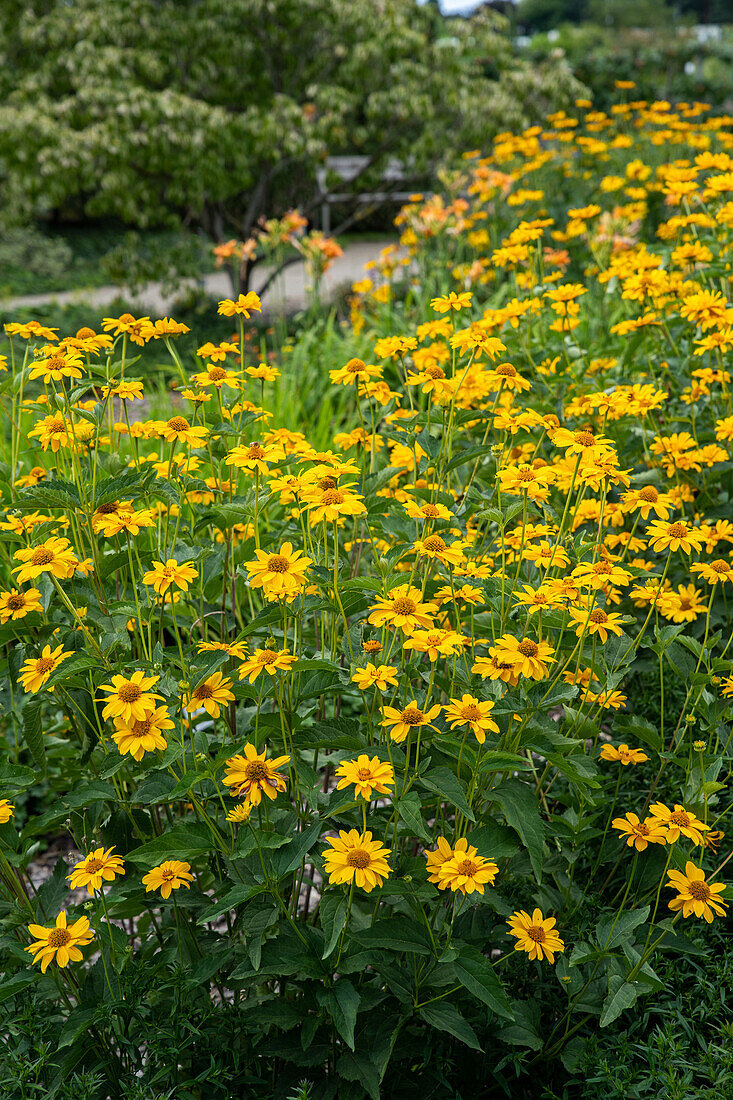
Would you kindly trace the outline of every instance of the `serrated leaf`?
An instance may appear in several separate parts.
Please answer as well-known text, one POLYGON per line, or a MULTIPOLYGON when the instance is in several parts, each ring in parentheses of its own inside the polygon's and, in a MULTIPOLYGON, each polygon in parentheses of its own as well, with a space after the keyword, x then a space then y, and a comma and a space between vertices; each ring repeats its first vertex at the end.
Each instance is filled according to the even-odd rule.
POLYGON ((445 1002, 436 1002, 421 1006, 419 1012, 422 1018, 431 1026, 439 1030, 447 1032, 469 1047, 478 1051, 482 1051, 476 1035, 470 1024, 454 1006, 445 1002))
POLYGON ((42 705, 43 701, 41 697, 37 697, 28 701, 23 708, 23 726, 24 740, 37 766, 45 773, 46 763, 45 746, 42 727, 42 705))
POLYGON ((605 1027, 617 1019, 623 1011, 633 1007, 637 999, 638 990, 631 984, 618 975, 611 975, 608 984, 608 993, 604 1001, 600 1019, 600 1027, 605 1027))
POLYGON ((459 982, 471 993, 494 1011, 498 1015, 513 1021, 514 1016, 502 985, 490 962, 477 948, 466 946, 461 949, 460 957, 452 964, 459 982))
POLYGON ((635 910, 623 913, 617 920, 613 917, 599 922, 596 931, 596 938, 599 946, 603 949, 609 951, 628 939, 633 931, 647 920, 650 912, 650 905, 635 910))
POLYGON ((538 882, 541 883, 544 827, 540 817, 537 799, 530 787, 516 779, 511 779, 491 791, 491 797, 501 805, 507 822, 516 831, 527 848, 531 864, 538 882))
POLYGON ((470 821, 475 823, 475 817, 467 801, 464 784, 447 768, 442 767, 432 769, 421 778, 420 783, 424 786, 438 794, 448 801, 470 821))
POLYGON ((339 896, 335 891, 325 893, 320 902, 318 912, 321 928, 324 932, 325 942, 322 958, 327 958, 333 951, 346 924, 348 909, 348 902, 345 894, 339 896))

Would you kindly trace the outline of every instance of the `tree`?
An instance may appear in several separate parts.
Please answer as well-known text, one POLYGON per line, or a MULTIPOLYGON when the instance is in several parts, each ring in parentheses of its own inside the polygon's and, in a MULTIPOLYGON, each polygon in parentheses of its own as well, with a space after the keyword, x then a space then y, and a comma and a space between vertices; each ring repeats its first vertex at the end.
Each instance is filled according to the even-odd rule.
POLYGON ((20 19, 17 0, 0 0, 0 205, 6 221, 21 223, 48 217, 115 217, 135 227, 186 223, 218 239, 232 235, 246 237, 259 216, 315 200, 315 169, 327 155, 342 152, 368 154, 377 179, 387 157, 399 157, 425 172, 450 151, 482 145, 494 130, 520 126, 559 106, 568 106, 582 90, 563 63, 552 59, 536 67, 515 58, 503 18, 488 11, 471 20, 442 21, 414 0, 124 0, 29 0, 20 19), (492 77, 486 76, 482 62, 492 59, 492 77))

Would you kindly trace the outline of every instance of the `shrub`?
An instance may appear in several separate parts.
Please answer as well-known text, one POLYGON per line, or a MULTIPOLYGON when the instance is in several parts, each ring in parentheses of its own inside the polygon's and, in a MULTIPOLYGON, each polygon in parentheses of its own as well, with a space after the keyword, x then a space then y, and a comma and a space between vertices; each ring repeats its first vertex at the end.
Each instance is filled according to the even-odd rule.
POLYGON ((262 303, 252 292, 219 303, 228 337, 182 357, 183 323, 122 315, 64 337, 37 322, 8 323, 2 538, 5 586, 0 602, 6 759, 0 767, 3 997, 10 1010, 7 1066, 23 1062, 22 1095, 167 1096, 435 1097, 578 1092, 603 1035, 664 1002, 671 975, 707 970, 727 904, 723 873, 731 731, 731 414, 727 353, 733 327, 727 275, 733 169, 725 123, 697 107, 657 105, 550 118, 547 128, 499 135, 485 158, 471 152, 444 181, 446 195, 414 200, 400 214, 403 251, 390 250, 351 294, 349 325, 327 337, 327 368, 310 331, 263 363, 246 337, 262 303), (138 351, 153 346, 169 356, 180 387, 160 419, 147 409, 138 351), (307 424, 288 420, 286 391, 312 389, 312 423, 328 380, 335 392, 332 445, 313 447, 307 424), (33 861, 50 838, 63 855, 44 876, 33 861))

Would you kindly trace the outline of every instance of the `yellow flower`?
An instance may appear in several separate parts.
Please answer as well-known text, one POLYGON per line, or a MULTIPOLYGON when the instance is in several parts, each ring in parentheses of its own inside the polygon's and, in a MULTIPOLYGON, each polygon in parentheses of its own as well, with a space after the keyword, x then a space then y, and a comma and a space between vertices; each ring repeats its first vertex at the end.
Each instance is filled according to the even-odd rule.
POLYGON ((162 594, 174 585, 187 593, 190 582, 198 576, 198 572, 191 565, 184 563, 179 564, 176 559, 168 559, 165 563, 158 561, 152 562, 152 568, 143 575, 142 581, 144 585, 152 586, 157 593, 162 594))
POLYGON ((440 868, 455 855, 465 857, 468 847, 468 843, 465 837, 459 838, 453 849, 445 837, 439 836, 437 840, 437 849, 423 852, 427 861, 428 881, 436 885, 440 884, 440 868))
POLYGON ((192 427, 184 416, 176 415, 165 422, 161 422, 159 431, 162 438, 171 444, 180 441, 186 443, 194 449, 203 447, 208 431, 207 427, 192 427))
POLYGON ((647 754, 638 749, 630 749, 627 744, 621 743, 617 748, 609 744, 604 745, 601 750, 600 758, 604 760, 620 762, 624 766, 646 762, 649 758, 647 754))
POLYGON ((452 291, 449 294, 431 299, 430 305, 436 312, 443 313, 449 311, 458 311, 470 307, 472 299, 472 294, 468 292, 457 293, 452 291))
POLYGON ((231 788, 232 795, 244 798, 255 806, 259 805, 263 791, 270 800, 274 800, 278 793, 286 790, 287 780, 277 770, 290 763, 290 755, 284 755, 270 760, 266 759, 267 748, 263 748, 262 752, 258 754, 255 746, 249 743, 244 748, 244 757, 240 754, 226 760, 227 773, 223 779, 223 783, 231 788))
POLYGON ((608 613, 598 607, 589 607, 587 608, 569 608, 568 612, 576 627, 576 636, 580 637, 586 632, 591 635, 597 634, 604 644, 607 640, 608 634, 612 633, 619 636, 622 634, 622 617, 615 613, 608 613))
POLYGON ((695 845, 703 845, 703 833, 708 832, 710 827, 698 819, 693 812, 686 810, 681 804, 675 804, 673 811, 659 801, 650 807, 650 813, 658 824, 666 826, 668 834, 667 838, 669 843, 675 843, 681 835, 693 841, 695 845))
POLYGON ((629 847, 635 847, 637 851, 644 851, 650 843, 666 844, 668 839, 667 832, 656 819, 650 817, 642 822, 635 813, 631 812, 622 817, 613 819, 611 823, 613 828, 619 831, 629 847))
POLYGON ((468 846, 466 841, 466 847, 459 849, 458 844, 450 859, 441 863, 437 871, 439 889, 466 894, 478 893, 484 894, 486 884, 492 885, 498 872, 498 866, 491 861, 477 855, 476 846, 468 846))
POLYGON ((390 794, 388 787, 394 786, 394 771, 392 765, 383 762, 376 756, 370 758, 365 754, 360 754, 356 760, 342 762, 335 770, 335 774, 340 779, 335 789, 340 790, 351 784, 355 785, 355 796, 371 800, 373 790, 380 794, 390 794))
POLYGON ((113 854, 114 846, 105 850, 102 846, 96 849, 74 866, 71 874, 67 876, 71 889, 86 887, 88 894, 92 895, 95 890, 101 890, 104 882, 112 882, 117 875, 124 875, 124 864, 121 857, 113 854))
POLYGON ((516 911, 507 922, 511 935, 518 939, 514 949, 527 952, 531 960, 541 960, 545 958, 553 964, 555 954, 564 952, 565 946, 555 927, 556 923, 555 918, 544 918, 541 909, 535 908, 531 916, 524 910, 516 911))
POLYGON ((426 710, 419 708, 414 699, 401 710, 389 706, 380 708, 383 719, 380 725, 390 730, 391 739, 399 744, 405 740, 409 732, 414 728, 419 728, 426 725, 431 725, 440 712, 440 705, 436 705, 426 710))
POLYGON ((336 385, 341 384, 347 386, 369 381, 374 378, 380 378, 382 374, 382 368, 375 365, 368 365, 358 358, 352 358, 341 368, 330 370, 329 373, 331 382, 336 385))
POLYGON ((73 656, 73 652, 64 652, 62 643, 52 651, 50 645, 45 646, 40 657, 27 659, 21 667, 18 679, 26 693, 35 693, 44 685, 50 676, 68 657, 73 656))
POLYGON ((436 614, 438 609, 435 604, 423 602, 422 594, 420 590, 406 583, 389 590, 388 594, 370 607, 369 623, 377 627, 386 626, 411 632, 420 627, 429 628, 433 625, 432 616, 436 614))
POLYGON ((72 577, 79 561, 71 548, 68 538, 52 537, 35 547, 22 549, 15 551, 13 557, 22 564, 11 571, 18 574, 17 579, 21 584, 47 573, 62 579, 68 579, 72 577))
POLYGON ((4 625, 8 622, 20 619, 35 611, 42 611, 41 592, 35 588, 31 588, 23 592, 14 588, 9 591, 0 593, 0 624, 4 625))
POLYGON ((251 685, 263 670, 274 676, 277 671, 290 671, 293 664, 297 661, 297 657, 286 650, 280 651, 257 648, 254 653, 243 661, 238 671, 239 679, 243 680, 248 676, 251 685))
POLYGON ((217 719, 220 715, 220 707, 234 700, 235 696, 229 689, 232 685, 232 681, 224 677, 223 672, 217 671, 200 683, 189 693, 183 694, 182 703, 187 713, 191 714, 203 708, 212 718, 217 719))
POLYGON ((190 872, 191 868, 188 862, 176 860, 166 861, 152 869, 148 874, 143 877, 142 881, 146 888, 146 893, 159 889, 163 898, 168 899, 172 891, 178 889, 182 886, 189 889, 194 877, 190 872))
POLYGON ((351 491, 349 485, 340 485, 318 493, 315 499, 309 500, 305 507, 309 514, 310 525, 314 526, 323 520, 330 522, 338 522, 342 516, 354 516, 366 514, 367 510, 361 495, 351 491))
POLYGON ((246 318, 250 318, 250 312, 261 312, 261 301, 258 295, 251 291, 245 294, 240 293, 236 300, 226 299, 219 301, 218 306, 218 314, 229 317, 236 315, 240 315, 246 318))
POLYGON ((0 824, 6 824, 14 815, 15 806, 6 799, 2 799, 0 802, 0 824))
POLYGON ((487 732, 499 733, 499 727, 490 716, 495 704, 493 701, 481 702, 470 694, 464 694, 461 699, 451 698, 449 705, 443 707, 446 719, 452 729, 462 726, 467 726, 473 733, 480 744, 485 742, 487 732))
POLYGON ((357 669, 352 676, 352 681, 363 691, 372 686, 376 686, 380 692, 385 692, 389 686, 398 687, 397 667, 381 664, 377 667, 369 661, 363 669, 357 669))
POLYGON ((372 834, 369 830, 361 834, 353 829, 349 831, 340 830, 338 838, 325 838, 331 847, 324 852, 325 869, 328 874, 330 885, 343 885, 353 881, 356 886, 370 892, 377 886, 381 886, 390 873, 387 857, 391 854, 391 850, 384 848, 380 842, 372 840, 372 834))
POLYGON ((103 718, 121 718, 127 721, 143 720, 156 709, 155 699, 161 699, 161 696, 149 691, 159 680, 159 676, 147 676, 141 671, 134 671, 130 679, 118 674, 111 677, 111 684, 102 684, 99 689, 109 693, 102 714, 103 718))
POLYGON ((709 563, 696 563, 691 566, 692 572, 697 572, 710 584, 733 582, 733 565, 729 562, 723 559, 716 559, 709 563))
POLYGON ((502 666, 509 666, 515 674, 536 680, 543 680, 548 674, 549 664, 555 663, 552 646, 545 642, 536 642, 529 638, 518 639, 508 633, 498 638, 495 646, 490 647, 489 654, 502 666))
POLYGON ((293 600, 306 585, 306 573, 312 562, 310 558, 302 556, 302 550, 294 550, 291 542, 285 542, 277 553, 268 553, 261 550, 255 550, 256 560, 244 563, 249 575, 250 585, 254 588, 262 588, 265 598, 269 601, 280 599, 293 600))
POLYGON ((421 540, 417 540, 413 545, 413 549, 419 556, 440 561, 443 565, 457 567, 464 562, 463 544, 459 539, 449 546, 439 534, 431 534, 421 540))
POLYGON ((461 649, 464 641, 463 636, 451 629, 438 629, 414 630, 403 644, 403 648, 407 651, 411 650, 427 654, 430 661, 437 661, 439 656, 447 657, 452 656, 461 649))
POLYGON ((236 390, 241 389, 241 383, 236 372, 213 363, 209 363, 204 371, 197 373, 192 376, 197 385, 201 387, 212 385, 217 389, 221 389, 225 387, 236 390))
POLYGON ((83 362, 79 352, 71 349, 65 349, 48 347, 43 350, 47 355, 31 364, 29 378, 33 380, 43 379, 44 384, 60 381, 65 378, 78 379, 82 377, 82 370, 83 362))
POLYGON ((57 915, 55 927, 48 928, 35 924, 30 924, 27 928, 36 941, 24 949, 33 954, 33 963, 41 961, 41 970, 44 974, 54 956, 59 967, 65 968, 70 961, 80 961, 83 956, 79 948, 90 943, 94 937, 87 917, 81 917, 68 927, 66 912, 62 911, 57 915))
POLYGON ((664 521, 653 521, 649 526, 646 532, 650 547, 656 551, 668 550, 673 551, 680 549, 689 555, 693 550, 699 551, 704 540, 702 534, 695 528, 682 521, 671 523, 664 521))
POLYGON ((115 731, 112 735, 120 753, 124 755, 128 753, 138 762, 142 759, 145 753, 157 750, 162 751, 168 746, 162 731, 174 728, 174 724, 169 718, 168 711, 164 705, 155 708, 142 719, 127 719, 120 717, 114 717, 115 731))
POLYGON ((677 911, 681 910, 684 918, 691 916, 703 917, 707 923, 712 923, 715 915, 724 916, 728 904, 718 897, 726 888, 725 883, 707 883, 702 870, 691 861, 687 861, 684 874, 676 870, 669 870, 667 874, 670 881, 666 885, 678 891, 678 895, 667 904, 670 910, 677 911))
POLYGON ((226 820, 238 824, 247 820, 251 814, 254 807, 252 802, 247 801, 232 808, 226 815, 226 820))

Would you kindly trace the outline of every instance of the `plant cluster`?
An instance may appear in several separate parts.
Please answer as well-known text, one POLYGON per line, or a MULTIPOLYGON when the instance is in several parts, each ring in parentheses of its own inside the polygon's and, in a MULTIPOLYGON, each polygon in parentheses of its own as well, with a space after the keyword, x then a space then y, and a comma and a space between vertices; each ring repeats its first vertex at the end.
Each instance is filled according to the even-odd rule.
POLYGON ((181 322, 120 315, 70 335, 33 321, 6 324, 0 596, 4 760, 0 768, 0 923, 12 1036, 30 1053, 21 1095, 140 1096, 448 1097, 511 1094, 513 1080, 573 1074, 601 1030, 663 995, 671 966, 712 940, 726 916, 725 853, 733 712, 731 378, 725 364, 733 341, 729 267, 733 216, 732 122, 699 104, 625 103, 609 115, 580 100, 577 117, 554 113, 543 127, 499 134, 486 155, 469 152, 432 197, 417 196, 399 213, 401 239, 353 289, 343 340, 363 354, 333 359, 327 379, 292 373, 289 347, 260 360, 246 336, 262 305, 253 291, 218 303, 229 336, 180 355, 181 322), (329 385, 348 399, 325 444, 272 415, 280 388, 329 385), (169 357, 178 388, 165 416, 150 415, 137 353, 150 345, 169 357), (68 852, 39 886, 33 864, 48 837, 68 852), (24 1021, 31 1010, 58 1020, 56 1050, 24 1021))

